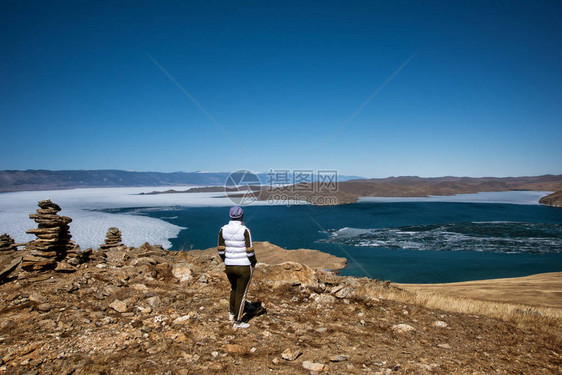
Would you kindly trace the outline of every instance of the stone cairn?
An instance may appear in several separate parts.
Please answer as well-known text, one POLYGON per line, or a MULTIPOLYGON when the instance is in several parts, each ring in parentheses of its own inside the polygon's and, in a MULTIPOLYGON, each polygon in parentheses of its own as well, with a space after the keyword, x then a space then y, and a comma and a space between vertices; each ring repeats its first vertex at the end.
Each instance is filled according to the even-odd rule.
POLYGON ((11 254, 17 250, 14 239, 13 239, 7 234, 3 234, 1 235, 0 236, 0 255, 7 255, 11 254))
POLYGON ((115 227, 111 227, 106 234, 106 238, 104 244, 100 245, 100 249, 105 251, 116 248, 125 249, 126 247, 122 242, 121 231, 115 227))
POLYGON ((41 270, 54 267, 57 263, 65 258, 70 249, 71 254, 78 254, 79 248, 75 250, 75 245, 71 239, 68 225, 72 220, 71 218, 57 214, 62 208, 48 199, 38 202, 39 209, 37 209, 36 214, 28 215, 38 224, 38 228, 25 231, 27 233, 36 235, 37 239, 30 242, 24 250, 28 250, 28 254, 24 256, 21 268, 28 270, 41 270))

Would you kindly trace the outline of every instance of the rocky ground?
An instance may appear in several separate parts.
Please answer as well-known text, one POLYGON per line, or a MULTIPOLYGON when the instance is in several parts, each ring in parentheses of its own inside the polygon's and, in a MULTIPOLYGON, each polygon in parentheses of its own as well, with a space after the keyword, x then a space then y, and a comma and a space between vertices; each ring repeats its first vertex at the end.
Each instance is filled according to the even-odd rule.
POLYGON ((258 264, 250 290, 250 301, 261 301, 267 312, 250 320, 251 328, 236 331, 228 320, 227 296, 229 288, 220 259, 210 253, 193 255, 183 252, 171 252, 147 244, 135 249, 114 249, 107 251, 107 257, 98 257, 78 266, 74 273, 58 273, 54 271, 28 272, 19 269, 0 285, 0 374, 203 374, 207 373, 292 374, 326 373, 331 374, 505 374, 559 374, 562 370, 560 332, 517 328, 514 324, 481 316, 451 313, 391 301, 383 297, 395 286, 373 280, 341 277, 292 262, 274 265, 258 264))

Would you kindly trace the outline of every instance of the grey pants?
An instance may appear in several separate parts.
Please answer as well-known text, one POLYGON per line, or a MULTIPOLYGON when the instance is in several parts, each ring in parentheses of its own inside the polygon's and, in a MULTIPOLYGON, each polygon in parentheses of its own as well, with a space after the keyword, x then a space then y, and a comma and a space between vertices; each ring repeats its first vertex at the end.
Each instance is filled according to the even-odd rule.
POLYGON ((250 283, 253 272, 253 266, 227 266, 225 268, 225 272, 231 285, 230 300, 229 310, 235 317, 235 321, 240 321, 243 316, 246 296, 250 283))

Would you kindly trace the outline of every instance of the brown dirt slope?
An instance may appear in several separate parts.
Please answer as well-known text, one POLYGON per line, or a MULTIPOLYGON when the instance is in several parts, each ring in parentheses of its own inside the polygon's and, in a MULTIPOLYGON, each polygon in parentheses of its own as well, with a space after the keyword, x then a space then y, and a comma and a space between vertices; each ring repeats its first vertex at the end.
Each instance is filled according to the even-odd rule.
MULTIPOLYGON (((254 242, 254 248, 258 262, 269 264, 278 264, 286 262, 295 262, 303 264, 314 269, 322 269, 339 270, 345 267, 347 262, 346 258, 339 257, 316 250, 305 249, 287 250, 268 242, 254 242)), ((213 247, 205 250, 193 250, 188 253, 197 256, 203 254, 210 256, 217 254, 217 248, 213 247)))
POLYGON ((0 374, 214 374, 250 373, 310 374, 312 368, 328 374, 482 374, 498 373, 539 374, 559 374, 562 369, 561 355, 560 322, 536 319, 536 324, 523 327, 516 323, 474 314, 455 313, 392 300, 386 296, 410 294, 391 285, 373 280, 337 276, 324 272, 316 272, 307 266, 291 262, 274 265, 258 264, 249 293, 250 301, 261 301, 268 312, 250 320, 251 328, 236 331, 227 319, 229 286, 219 257, 204 253, 167 252, 160 247, 144 245, 135 249, 116 249, 78 266, 75 272, 69 273, 19 271, 0 285, 0 374))

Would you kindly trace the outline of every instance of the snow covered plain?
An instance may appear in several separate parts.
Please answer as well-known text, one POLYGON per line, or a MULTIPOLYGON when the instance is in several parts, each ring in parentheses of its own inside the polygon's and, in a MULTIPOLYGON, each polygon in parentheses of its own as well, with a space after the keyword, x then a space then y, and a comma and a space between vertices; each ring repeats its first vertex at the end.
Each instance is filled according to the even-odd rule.
MULTIPOLYGON (((201 193, 140 195, 141 192, 163 191, 171 189, 185 190, 192 186, 168 186, 160 187, 97 188, 45 191, 31 191, 4 193, 0 194, 0 233, 7 233, 18 242, 27 242, 35 237, 24 232, 29 229, 36 228, 36 223, 28 215, 36 211, 38 201, 48 198, 61 206, 62 210, 59 214, 70 217, 74 220, 70 225, 73 240, 83 248, 92 247, 96 248, 103 242, 108 228, 114 226, 119 228, 123 235, 123 242, 129 246, 138 246, 145 242, 160 244, 166 248, 172 246, 168 239, 176 237, 183 228, 158 219, 132 213, 106 213, 97 210, 124 208, 165 208, 181 206, 187 207, 230 206, 234 204, 227 198, 222 198, 223 193, 201 193)), ((267 202, 256 202, 253 204, 267 204, 267 202)))

